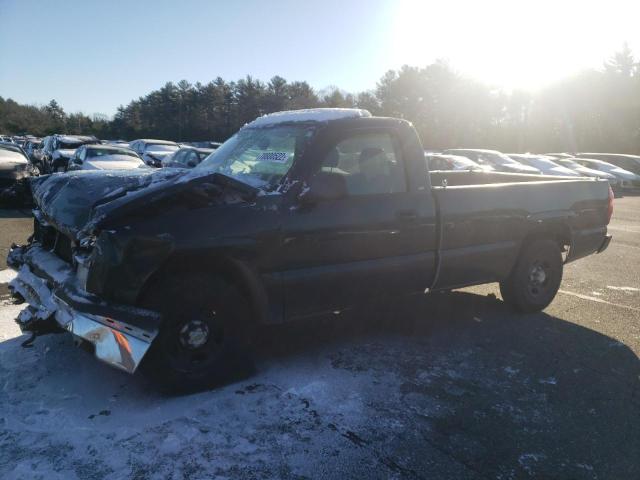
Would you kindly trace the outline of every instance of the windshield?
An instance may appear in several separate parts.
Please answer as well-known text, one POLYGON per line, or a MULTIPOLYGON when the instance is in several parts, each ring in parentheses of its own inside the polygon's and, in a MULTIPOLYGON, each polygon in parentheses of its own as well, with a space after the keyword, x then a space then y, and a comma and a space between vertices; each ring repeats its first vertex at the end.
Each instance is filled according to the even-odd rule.
POLYGON ((518 163, 507 156, 498 152, 479 152, 478 155, 478 163, 485 164, 495 165, 499 166, 516 164, 518 163))
POLYGON ((113 149, 101 148, 99 149, 87 149, 87 158, 93 158, 104 157, 103 160, 120 159, 128 159, 126 158, 116 158, 119 157, 132 157, 137 159, 138 157, 134 152, 121 149, 113 149))
POLYGON ((582 160, 583 164, 588 168, 596 170, 603 171, 607 172, 619 168, 613 165, 606 162, 600 161, 591 160, 591 161, 582 160))
POLYGON ((316 129, 308 125, 289 125, 264 128, 248 128, 242 129, 196 167, 197 170, 205 170, 221 173, 253 186, 266 188, 276 186, 289 170, 296 157, 300 155, 316 129))
POLYGON ((471 160, 465 157, 454 155, 448 157, 453 163, 456 167, 460 168, 477 169, 479 168, 478 164, 471 160))
POLYGON ((563 165, 569 168, 575 169, 576 168, 583 168, 583 166, 574 161, 567 159, 558 159, 557 161, 563 165))
POLYGON ((528 165, 541 169, 545 169, 558 167, 558 165, 549 159, 544 157, 535 157, 524 156, 520 157, 516 157, 516 160, 521 161, 528 165))
POLYGON ((145 151, 171 152, 175 152, 180 148, 176 145, 164 144, 147 144, 145 147, 145 151))

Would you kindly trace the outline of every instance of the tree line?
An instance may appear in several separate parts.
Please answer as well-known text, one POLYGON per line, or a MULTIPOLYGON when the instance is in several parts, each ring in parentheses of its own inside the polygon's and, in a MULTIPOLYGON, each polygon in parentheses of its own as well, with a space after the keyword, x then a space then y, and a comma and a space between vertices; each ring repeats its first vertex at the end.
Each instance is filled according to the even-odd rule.
POLYGON ((227 81, 219 77, 206 84, 183 81, 166 83, 163 87, 120 107, 112 120, 103 115, 86 116, 80 113, 66 114, 54 99, 44 107, 22 105, 0 96, 0 133, 45 135, 56 132, 94 134, 101 138, 161 138, 182 141, 211 140, 223 141, 248 122, 263 114, 282 110, 319 107, 352 107, 368 109, 372 114, 405 118, 415 125, 426 149, 439 149, 460 147, 489 148, 512 152, 579 151, 604 151, 640 153, 640 67, 626 44, 597 70, 583 71, 534 93, 498 89, 461 74, 445 61, 437 61, 423 68, 408 66, 387 72, 378 82, 375 90, 351 94, 334 87, 317 92, 305 81, 290 82, 277 75, 266 82, 248 76, 236 81, 227 81))

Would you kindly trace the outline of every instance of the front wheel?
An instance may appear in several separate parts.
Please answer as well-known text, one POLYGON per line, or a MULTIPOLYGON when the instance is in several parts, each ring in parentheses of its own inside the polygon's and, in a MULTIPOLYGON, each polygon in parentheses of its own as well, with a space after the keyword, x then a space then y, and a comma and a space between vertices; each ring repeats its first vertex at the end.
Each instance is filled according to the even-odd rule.
POLYGON ((504 301, 519 311, 525 313, 539 312, 548 306, 554 298, 561 284, 563 272, 563 261, 560 248, 556 242, 549 240, 534 240, 524 247, 517 262, 510 275, 500 283, 500 290, 504 301))
POLYGON ((246 376, 253 370, 249 349, 252 330, 246 302, 236 289, 222 281, 217 282, 204 275, 196 275, 154 288, 144 303, 146 307, 160 311, 163 318, 162 326, 143 363, 142 370, 162 389, 177 392, 187 392, 220 385, 246 376))

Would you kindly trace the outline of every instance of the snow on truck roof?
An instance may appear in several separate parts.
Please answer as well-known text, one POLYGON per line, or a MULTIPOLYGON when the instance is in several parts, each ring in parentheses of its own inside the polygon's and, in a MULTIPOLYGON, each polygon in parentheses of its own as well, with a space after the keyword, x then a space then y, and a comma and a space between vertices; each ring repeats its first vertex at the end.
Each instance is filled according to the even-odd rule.
POLYGON ((261 116, 246 125, 248 127, 262 127, 280 123, 291 122, 325 122, 347 118, 371 117, 371 114, 366 110, 360 109, 338 108, 319 108, 315 109, 306 109, 277 112, 261 116))

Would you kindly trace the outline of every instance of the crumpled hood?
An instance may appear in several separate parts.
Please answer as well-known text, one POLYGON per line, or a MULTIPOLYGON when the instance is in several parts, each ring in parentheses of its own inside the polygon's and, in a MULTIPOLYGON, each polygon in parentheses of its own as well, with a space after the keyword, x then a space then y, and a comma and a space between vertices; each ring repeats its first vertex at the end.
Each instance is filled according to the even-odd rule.
POLYGON ((194 174, 193 170, 173 169, 141 169, 113 171, 99 170, 80 170, 41 176, 32 180, 32 189, 34 200, 46 219, 61 231, 72 237, 79 239, 100 229, 103 224, 141 209, 149 209, 157 202, 176 195, 174 204, 179 202, 178 198, 189 198, 196 202, 210 202, 216 193, 230 189, 236 194, 225 197, 228 202, 248 201, 258 195, 259 189, 217 173, 207 172, 198 172, 194 174))
POLYGON ((126 195, 156 186, 167 184, 182 173, 178 170, 167 171, 152 169, 136 169, 117 171, 82 170, 46 175, 32 179, 32 189, 34 200, 46 218, 62 231, 74 237, 91 220, 97 206, 104 204, 126 195))

